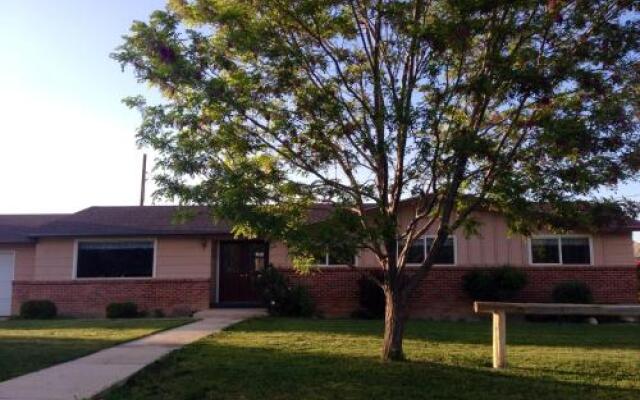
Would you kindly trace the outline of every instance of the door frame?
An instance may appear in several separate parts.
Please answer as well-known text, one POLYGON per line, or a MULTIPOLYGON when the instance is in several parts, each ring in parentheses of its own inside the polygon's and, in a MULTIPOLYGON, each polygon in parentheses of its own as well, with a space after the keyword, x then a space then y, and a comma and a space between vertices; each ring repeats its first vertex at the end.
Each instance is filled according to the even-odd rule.
POLYGON ((266 248, 265 249, 265 266, 267 266, 269 262, 269 256, 270 244, 267 240, 255 239, 250 239, 246 240, 242 239, 218 239, 216 246, 216 250, 215 287, 215 305, 220 305, 220 279, 221 243, 235 243, 239 242, 250 243, 264 243, 266 248))
POLYGON ((214 302, 215 304, 219 304, 220 300, 220 262, 221 256, 220 258, 221 244, 222 240, 217 240, 216 243, 216 265, 215 272, 216 270, 215 283, 215 297, 214 302))
MULTIPOLYGON (((11 264, 10 285, 9 308, 9 313, 5 316, 11 316, 13 307, 13 284, 15 280, 16 264, 15 266, 16 254, 16 250, 0 250, 0 254, 5 254, 11 256, 11 264)), ((0 316, 5 317, 4 315, 0 315, 0 316)))

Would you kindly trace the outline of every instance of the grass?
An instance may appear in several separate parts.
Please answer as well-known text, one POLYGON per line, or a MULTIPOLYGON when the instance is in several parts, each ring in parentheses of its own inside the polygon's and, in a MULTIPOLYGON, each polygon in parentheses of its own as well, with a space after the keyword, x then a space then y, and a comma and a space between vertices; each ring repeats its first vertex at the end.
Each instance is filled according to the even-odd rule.
POLYGON ((105 394, 103 399, 186 399, 471 399, 476 400, 493 399, 640 399, 640 325, 535 324, 510 322, 508 326, 508 345, 509 368, 500 373, 491 369, 490 325, 486 323, 465 323, 414 321, 409 324, 404 346, 409 362, 384 364, 379 359, 382 324, 375 321, 330 320, 298 320, 265 318, 245 322, 179 350, 142 371, 123 385, 105 394))
POLYGON ((9 320, 0 322, 0 381, 4 380, 59 363, 83 356, 104 348, 150 334, 154 332, 183 324, 190 319, 140 319, 118 320, 71 320, 9 320))

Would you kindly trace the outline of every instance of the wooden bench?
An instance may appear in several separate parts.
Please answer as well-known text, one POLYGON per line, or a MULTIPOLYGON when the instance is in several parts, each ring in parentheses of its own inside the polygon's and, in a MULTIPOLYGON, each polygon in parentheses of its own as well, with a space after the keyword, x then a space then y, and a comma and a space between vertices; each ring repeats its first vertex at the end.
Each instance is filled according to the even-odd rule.
POLYGON ((491 313, 493 316, 493 368, 499 369, 507 367, 506 352, 506 314, 545 315, 573 315, 596 316, 640 316, 640 305, 613 305, 591 304, 571 304, 549 303, 518 303, 496 302, 474 302, 474 309, 475 313, 491 313))

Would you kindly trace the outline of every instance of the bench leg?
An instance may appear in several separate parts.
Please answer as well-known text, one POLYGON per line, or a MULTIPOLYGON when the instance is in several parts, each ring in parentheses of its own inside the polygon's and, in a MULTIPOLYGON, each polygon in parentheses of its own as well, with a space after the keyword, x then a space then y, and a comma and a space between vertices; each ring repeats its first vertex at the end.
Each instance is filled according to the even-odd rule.
POLYGON ((502 311, 493 312, 493 368, 498 369, 504 368, 507 366, 506 355, 506 314, 502 311))

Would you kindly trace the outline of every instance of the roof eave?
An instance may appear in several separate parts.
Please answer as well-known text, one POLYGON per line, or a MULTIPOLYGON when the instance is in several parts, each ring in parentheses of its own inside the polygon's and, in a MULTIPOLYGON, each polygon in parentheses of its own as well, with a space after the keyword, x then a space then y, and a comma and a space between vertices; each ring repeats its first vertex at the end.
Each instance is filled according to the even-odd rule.
POLYGON ((88 232, 90 233, 82 232, 56 233, 38 233, 27 235, 32 239, 36 240, 42 238, 62 238, 85 237, 133 237, 166 236, 218 236, 231 235, 231 231, 219 231, 215 232, 209 231, 196 232, 198 231, 184 232, 157 232, 150 231, 146 232, 116 232, 104 233, 88 232))

